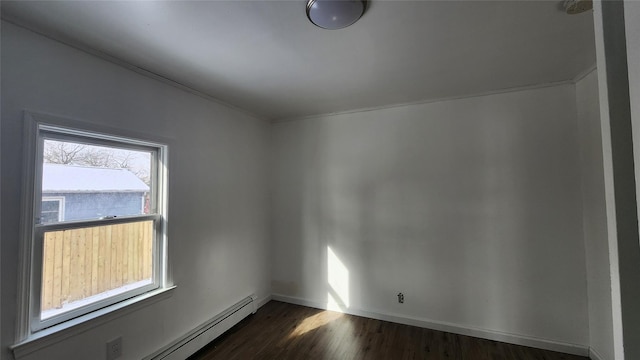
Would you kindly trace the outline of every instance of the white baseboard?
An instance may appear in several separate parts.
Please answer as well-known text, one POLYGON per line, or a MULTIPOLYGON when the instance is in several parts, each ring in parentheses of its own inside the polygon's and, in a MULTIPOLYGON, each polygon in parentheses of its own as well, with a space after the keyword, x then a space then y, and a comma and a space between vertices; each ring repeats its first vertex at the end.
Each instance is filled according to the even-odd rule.
POLYGON ((260 308, 270 301, 272 300, 272 295, 270 294, 256 301, 256 310, 260 308))
POLYGON ((598 353, 594 348, 590 347, 589 350, 589 358, 592 360, 605 360, 603 356, 598 353))
MULTIPOLYGON (((425 328, 452 333, 508 343, 554 351, 581 356, 590 356, 590 350, 588 346, 563 342, 540 338, 508 333, 444 322, 425 319, 410 318, 399 315, 390 314, 381 312, 376 312, 353 308, 349 308, 341 312, 353 315, 425 328)), ((329 309, 328 304, 295 297, 273 294, 271 299, 279 301, 326 310, 329 309)), ((600 357, 595 359, 602 360, 600 357)))
MULTIPOLYGON (((257 311, 259 303, 254 295, 252 295, 235 304, 213 318, 197 327, 155 353, 145 358, 144 360, 184 360, 202 348, 248 316, 257 311)), ((270 296, 261 299, 261 301, 267 302, 270 296)))

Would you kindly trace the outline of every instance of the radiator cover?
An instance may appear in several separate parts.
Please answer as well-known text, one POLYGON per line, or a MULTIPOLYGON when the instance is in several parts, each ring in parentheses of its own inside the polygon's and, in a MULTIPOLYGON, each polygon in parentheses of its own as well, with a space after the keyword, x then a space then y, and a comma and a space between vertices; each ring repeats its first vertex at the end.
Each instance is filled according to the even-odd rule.
POLYGON ((202 324, 157 352, 145 358, 144 360, 184 360, 202 348, 245 318, 257 310, 257 299, 254 295, 250 295, 208 321, 202 324))

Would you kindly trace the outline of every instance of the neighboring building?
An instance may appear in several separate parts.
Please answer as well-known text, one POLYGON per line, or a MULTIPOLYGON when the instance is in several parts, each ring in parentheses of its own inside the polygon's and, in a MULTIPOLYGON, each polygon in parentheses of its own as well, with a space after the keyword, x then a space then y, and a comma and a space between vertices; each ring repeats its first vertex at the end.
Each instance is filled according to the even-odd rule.
POLYGON ((43 164, 43 171, 41 223, 97 218, 108 216, 118 216, 137 215, 145 213, 145 204, 149 187, 140 179, 129 170, 91 167, 57 164, 43 164))

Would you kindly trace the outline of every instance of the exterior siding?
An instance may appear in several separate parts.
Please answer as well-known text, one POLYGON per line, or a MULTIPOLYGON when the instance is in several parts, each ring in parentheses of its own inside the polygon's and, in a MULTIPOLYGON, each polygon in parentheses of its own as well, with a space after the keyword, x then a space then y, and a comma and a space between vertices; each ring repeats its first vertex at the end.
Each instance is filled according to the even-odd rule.
POLYGON ((144 213, 143 202, 144 192, 111 192, 89 193, 56 193, 44 193, 43 197, 64 197, 64 221, 98 218, 105 216, 117 216, 138 215, 144 213))

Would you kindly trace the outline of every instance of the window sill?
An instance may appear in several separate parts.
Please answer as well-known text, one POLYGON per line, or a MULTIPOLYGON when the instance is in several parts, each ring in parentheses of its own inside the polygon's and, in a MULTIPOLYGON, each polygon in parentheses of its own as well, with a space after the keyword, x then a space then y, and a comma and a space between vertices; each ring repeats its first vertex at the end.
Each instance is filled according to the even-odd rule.
POLYGON ((29 354, 84 332, 122 316, 154 303, 171 297, 176 285, 164 288, 155 290, 128 300, 123 301, 79 317, 37 332, 28 336, 27 338, 11 347, 16 360, 20 359, 29 354))

